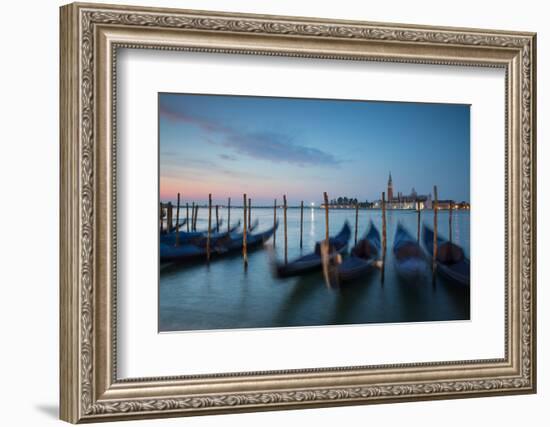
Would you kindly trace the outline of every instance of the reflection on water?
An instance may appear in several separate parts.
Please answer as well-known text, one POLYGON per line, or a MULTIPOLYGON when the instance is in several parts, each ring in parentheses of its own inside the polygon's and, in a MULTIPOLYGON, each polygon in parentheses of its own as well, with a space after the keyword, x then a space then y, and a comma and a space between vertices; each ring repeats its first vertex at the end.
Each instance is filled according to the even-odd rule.
MULTIPOLYGON (((430 275, 413 284, 400 281, 393 267, 391 251, 395 231, 399 220, 415 237, 417 229, 417 213, 412 211, 387 211, 388 243, 384 283, 381 282, 381 272, 376 270, 340 289, 327 289, 320 272, 294 278, 278 279, 272 276, 269 251, 261 250, 250 253, 248 270, 244 272, 242 259, 238 254, 212 262, 209 266, 202 264, 161 269, 159 289, 159 331, 170 331, 351 324, 456 320, 470 319, 470 290, 445 281, 438 275, 434 284, 430 275)), ((300 232, 300 209, 289 208, 287 212, 288 222, 288 260, 311 251, 316 241, 323 239, 325 230, 324 216, 320 210, 307 208, 304 217, 303 250, 299 248, 300 232)), ((469 258, 470 248, 470 217, 468 211, 454 211, 452 230, 453 242, 461 245, 469 258)), ((337 233, 347 218, 353 228, 355 221, 355 210, 330 210, 330 234, 337 233)), ((366 232, 370 219, 381 230, 381 212, 376 210, 361 210, 359 214, 358 237, 366 232)), ((259 232, 273 225, 273 209, 252 209, 252 217, 260 220, 259 232)), ((441 210, 438 214, 439 235, 449 238, 448 212, 441 210)), ((275 253, 280 261, 284 256, 284 239, 282 222, 277 234, 275 253)), ((433 224, 432 211, 422 211, 422 223, 433 224)), ((237 221, 242 212, 234 208, 231 213, 232 221, 237 221)), ((206 228, 206 217, 198 218, 197 229, 206 228)), ((282 210, 278 210, 278 216, 282 221, 282 210)), ((228 214, 223 211, 224 219, 228 214)))

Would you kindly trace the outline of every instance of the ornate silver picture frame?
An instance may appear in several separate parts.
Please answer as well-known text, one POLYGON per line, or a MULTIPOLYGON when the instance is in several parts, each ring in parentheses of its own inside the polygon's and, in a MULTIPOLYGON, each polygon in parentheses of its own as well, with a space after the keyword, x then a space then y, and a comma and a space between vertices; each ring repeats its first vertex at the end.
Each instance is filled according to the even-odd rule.
POLYGON ((73 4, 61 7, 60 133, 61 137, 60 268, 60 418, 71 423, 283 409, 530 393, 536 392, 536 35, 531 33, 418 26, 210 12, 88 4, 73 4), (275 56, 457 66, 497 67, 505 71, 505 172, 505 254, 504 358, 496 359, 298 369, 150 378, 120 379, 117 375, 117 312, 116 117, 117 51, 122 48, 275 56))

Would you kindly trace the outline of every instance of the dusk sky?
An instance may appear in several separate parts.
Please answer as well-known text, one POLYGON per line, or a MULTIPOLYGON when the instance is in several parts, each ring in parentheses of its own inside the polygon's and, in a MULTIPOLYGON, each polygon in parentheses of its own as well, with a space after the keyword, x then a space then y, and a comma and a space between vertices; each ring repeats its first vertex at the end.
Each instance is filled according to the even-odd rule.
POLYGON ((222 203, 230 196, 236 205, 241 202, 243 193, 247 193, 255 205, 264 204, 269 205, 286 194, 290 205, 297 205, 302 199, 306 204, 322 202, 323 191, 327 191, 330 199, 343 196, 372 201, 380 198, 387 185, 388 173, 392 174, 395 193, 409 194, 413 186, 419 194, 429 194, 436 183, 440 199, 470 201, 470 109, 469 105, 350 101, 258 97, 172 94, 161 93, 159 97, 160 171, 160 201, 175 200, 177 192, 181 192, 183 200, 205 202, 211 192, 215 203, 222 203))

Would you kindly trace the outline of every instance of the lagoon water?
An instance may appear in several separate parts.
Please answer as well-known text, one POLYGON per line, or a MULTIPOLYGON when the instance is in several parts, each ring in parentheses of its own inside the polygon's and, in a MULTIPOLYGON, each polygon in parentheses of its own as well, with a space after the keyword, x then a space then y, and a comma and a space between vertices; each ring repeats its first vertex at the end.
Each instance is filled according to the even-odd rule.
MULTIPOLYGON (((397 225, 400 220, 412 234, 416 237, 417 215, 415 211, 387 210, 388 243, 384 282, 378 269, 344 287, 337 289, 327 288, 321 272, 293 278, 279 279, 272 275, 271 260, 274 254, 281 262, 284 258, 283 209, 278 209, 279 227, 277 231, 275 251, 260 249, 249 254, 249 265, 246 272, 243 267, 242 256, 237 255, 212 261, 208 267, 207 263, 161 268, 159 286, 159 332, 197 330, 357 324, 372 323, 465 320, 470 319, 470 289, 448 282, 437 275, 434 284, 430 272, 424 280, 415 283, 402 282, 396 275, 391 249, 397 225)), ((304 208, 303 250, 299 248, 300 225, 300 208, 288 208, 288 261, 312 251, 315 242, 324 238, 325 228, 324 209, 304 208)), ((468 257, 470 245, 470 211, 453 211, 452 233, 454 242, 461 245, 468 257)), ((336 234, 347 219, 352 227, 351 249, 354 237, 355 210, 330 210, 330 234, 336 234)), ((366 232, 370 219, 381 231, 382 216, 380 210, 359 210, 358 239, 366 232)), ((252 208, 252 220, 259 219, 259 227, 254 231, 263 231, 273 225, 273 208, 252 208)), ((449 235, 448 211, 438 211, 438 233, 446 239, 449 235)), ((196 229, 205 229, 207 225, 206 209, 200 209, 196 229)), ((421 221, 433 226, 433 211, 423 211, 421 221)), ((232 223, 242 217, 242 209, 231 208, 232 223)), ((227 212, 222 208, 219 215, 226 220, 227 212)), ((272 237, 266 245, 274 245, 272 237)))

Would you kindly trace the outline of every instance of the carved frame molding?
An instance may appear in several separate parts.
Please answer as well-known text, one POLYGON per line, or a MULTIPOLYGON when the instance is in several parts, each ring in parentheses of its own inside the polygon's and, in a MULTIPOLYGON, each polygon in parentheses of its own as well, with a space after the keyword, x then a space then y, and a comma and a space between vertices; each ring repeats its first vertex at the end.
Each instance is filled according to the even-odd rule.
POLYGON ((84 4, 72 4, 61 8, 61 279, 61 419, 74 422, 337 405, 449 398, 511 393, 532 393, 536 390, 535 289, 536 248, 535 121, 535 34, 495 31, 281 17, 84 4), (165 378, 149 378, 121 381, 116 378, 116 233, 116 149, 116 51, 121 47, 341 59, 478 66, 505 67, 507 75, 506 164, 506 338, 504 359, 448 362, 371 367, 354 367, 165 378))

